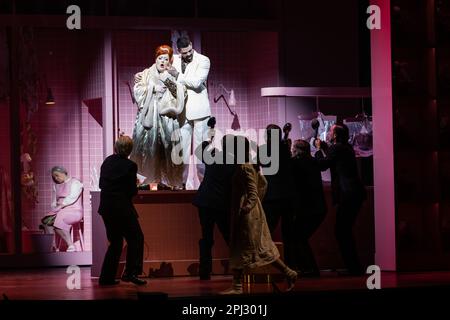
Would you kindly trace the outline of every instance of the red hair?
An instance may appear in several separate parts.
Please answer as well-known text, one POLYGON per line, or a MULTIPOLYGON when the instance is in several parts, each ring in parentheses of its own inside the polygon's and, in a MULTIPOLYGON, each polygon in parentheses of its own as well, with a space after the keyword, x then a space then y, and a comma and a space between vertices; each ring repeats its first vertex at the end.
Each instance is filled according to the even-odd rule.
POLYGON ((155 59, 159 56, 164 54, 168 54, 169 56, 170 61, 172 61, 173 55, 173 50, 170 46, 166 45, 160 45, 162 46, 158 46, 155 51, 155 59))

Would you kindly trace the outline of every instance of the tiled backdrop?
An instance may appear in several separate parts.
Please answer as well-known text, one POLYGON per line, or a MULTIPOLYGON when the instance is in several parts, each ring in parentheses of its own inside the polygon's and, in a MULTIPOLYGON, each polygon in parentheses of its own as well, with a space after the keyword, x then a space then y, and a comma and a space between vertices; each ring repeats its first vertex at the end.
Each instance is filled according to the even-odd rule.
POLYGON ((82 43, 85 48, 90 48, 87 52, 82 55, 83 64, 79 67, 82 72, 80 79, 80 92, 82 101, 81 105, 82 129, 81 135, 83 152, 82 163, 83 177, 83 181, 85 185, 84 202, 85 213, 84 226, 84 234, 86 249, 90 250, 91 246, 91 219, 90 190, 98 190, 98 179, 100 172, 100 167, 103 160, 103 135, 101 122, 102 100, 105 82, 104 75, 103 50, 103 35, 100 33, 95 33, 89 32, 88 36, 84 34, 82 43))
MULTIPOLYGON (((91 249, 91 213, 89 191, 97 186, 93 173, 98 172, 103 158, 103 143, 100 111, 105 85, 110 80, 104 78, 103 38, 101 33, 72 33, 65 30, 39 30, 36 34, 36 47, 41 70, 46 76, 48 84, 52 89, 56 102, 55 106, 42 106, 33 117, 32 125, 38 137, 38 153, 33 161, 39 189, 38 204, 25 204, 23 215, 25 224, 31 229, 37 229, 41 218, 49 211, 52 181, 50 175, 50 168, 55 165, 64 165, 73 177, 81 178, 85 186, 84 197, 85 216, 84 221, 86 249, 91 249)), ((260 87, 279 85, 278 66, 278 39, 276 33, 203 32, 201 36, 202 42, 202 52, 211 59, 211 67, 208 84, 212 113, 217 119, 217 128, 221 130, 230 129, 233 118, 222 101, 214 104, 213 99, 224 92, 219 87, 219 83, 229 90, 234 89, 237 103, 232 109, 238 113, 242 130, 263 128, 269 123, 274 122, 282 126, 284 118, 279 107, 282 103, 278 98, 261 98, 260 87)), ((129 136, 132 132, 137 108, 132 102, 126 80, 132 84, 134 74, 150 66, 154 60, 154 50, 157 45, 165 43, 170 44, 170 31, 134 31, 130 32, 118 31, 113 34, 113 46, 117 65, 119 128, 129 136)))
POLYGON ((261 88, 266 87, 275 87, 281 85, 279 77, 279 64, 278 37, 277 33, 262 32, 254 33, 250 33, 246 39, 247 48, 246 53, 247 67, 249 74, 247 85, 247 94, 249 102, 248 114, 249 122, 253 128, 264 128, 270 123, 274 123, 283 126, 285 121, 284 112, 280 107, 284 105, 284 99, 275 97, 261 97, 261 88))
POLYGON ((37 154, 32 162, 34 169, 38 186, 38 204, 33 204, 23 199, 23 221, 25 226, 32 230, 36 230, 40 223, 40 219, 50 210, 52 180, 50 174, 50 168, 58 164, 66 167, 70 175, 81 180, 84 185, 83 201, 84 209, 84 234, 86 249, 91 250, 91 224, 90 191, 93 187, 91 181, 91 173, 94 169, 98 170, 103 159, 102 134, 102 128, 89 112, 89 108, 83 101, 103 96, 104 81, 103 76, 102 47, 102 37, 94 33, 70 33, 66 31, 52 30, 37 30, 35 38, 35 43, 40 64, 39 69, 46 77, 48 86, 52 89, 56 104, 52 106, 41 105, 39 110, 35 113, 32 119, 32 127, 38 136, 37 149, 37 154))
POLYGON ((37 229, 40 219, 50 210, 52 180, 50 173, 51 166, 60 165, 65 166, 71 175, 84 181, 82 174, 83 173, 81 128, 80 97, 79 91, 80 63, 79 57, 76 53, 79 49, 79 38, 77 34, 53 30, 37 30, 34 38, 40 71, 46 76, 48 86, 52 89, 56 104, 49 106, 42 104, 39 109, 33 116, 31 124, 37 136, 37 153, 32 161, 38 186, 38 203, 34 205, 23 199, 23 222, 29 229, 37 229))

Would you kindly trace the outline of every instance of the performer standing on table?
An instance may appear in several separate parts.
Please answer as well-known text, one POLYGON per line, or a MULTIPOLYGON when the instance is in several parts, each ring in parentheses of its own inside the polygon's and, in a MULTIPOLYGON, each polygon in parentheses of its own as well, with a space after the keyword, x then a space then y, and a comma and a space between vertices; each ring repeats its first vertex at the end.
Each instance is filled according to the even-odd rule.
POLYGON ((160 183, 174 189, 183 189, 183 168, 181 155, 178 163, 173 161, 177 153, 173 146, 181 143, 181 135, 180 128, 185 119, 186 88, 167 72, 173 60, 173 51, 170 46, 162 45, 155 50, 155 63, 149 68, 135 75, 134 95, 139 108, 136 119, 133 135, 134 147, 130 158, 137 163, 139 173, 146 177, 145 183, 160 183))
MULTIPOLYGON (((186 121, 181 126, 183 157, 184 168, 183 177, 184 184, 188 183, 189 163, 192 150, 195 150, 204 140, 207 140, 207 133, 208 129, 207 122, 211 114, 206 82, 209 72, 210 66, 210 62, 209 58, 199 53, 193 49, 191 41, 188 37, 180 37, 177 41, 177 47, 180 54, 174 56, 173 66, 168 70, 170 74, 174 76, 178 82, 186 86, 188 98, 186 105, 186 121), (191 148, 192 141, 193 137, 193 149, 191 148)), ((201 162, 196 164, 196 175, 201 183, 204 173, 204 166, 201 162)), ((193 189, 194 185, 187 184, 186 189, 193 189)))

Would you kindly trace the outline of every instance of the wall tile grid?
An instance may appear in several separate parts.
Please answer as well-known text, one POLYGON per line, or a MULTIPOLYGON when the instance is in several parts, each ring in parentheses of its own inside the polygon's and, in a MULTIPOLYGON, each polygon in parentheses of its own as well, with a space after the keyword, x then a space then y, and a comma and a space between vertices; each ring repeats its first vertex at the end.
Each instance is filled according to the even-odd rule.
POLYGON ((56 104, 51 106, 41 105, 38 111, 33 116, 31 124, 38 138, 37 145, 37 153, 32 161, 38 186, 38 203, 34 205, 23 199, 23 217, 24 223, 29 229, 36 230, 40 224, 40 220, 50 209, 52 180, 50 174, 51 166, 60 165, 66 167, 70 174, 75 177, 81 178, 82 171, 81 152, 81 121, 79 113, 78 74, 78 61, 74 53, 78 50, 78 40, 76 36, 63 31, 49 30, 37 30, 35 36, 35 43, 39 64, 40 72, 44 73, 48 85, 52 90, 56 104))
POLYGON ((92 213, 89 192, 92 190, 98 190, 98 178, 100 174, 100 167, 103 160, 103 131, 102 126, 93 115, 94 113, 98 116, 97 119, 101 121, 101 105, 104 94, 105 81, 104 76, 103 47, 103 38, 102 34, 91 34, 83 38, 84 47, 92 49, 86 52, 81 56, 84 62, 80 79, 81 98, 82 102, 81 107, 82 126, 81 143, 83 150, 83 167, 83 180, 85 185, 84 202, 85 213, 84 226, 84 238, 87 251, 91 249, 91 241, 92 235, 90 231, 92 223, 91 216, 98 213, 92 213), (91 107, 96 109, 88 109, 91 107))
POLYGON ((83 99, 102 98, 104 89, 102 50, 102 43, 99 35, 83 35, 71 34, 64 30, 37 30, 35 38, 40 71, 45 73, 48 85, 52 90, 56 104, 52 106, 42 105, 32 118, 32 127, 38 137, 37 152, 32 163, 36 176, 38 187, 38 204, 33 204, 23 200, 23 215, 24 225, 31 230, 37 230, 41 219, 50 209, 52 183, 50 172, 51 166, 60 165, 66 167, 70 174, 83 182, 84 186, 83 202, 84 208, 84 234, 86 250, 91 250, 91 233, 86 231, 91 230, 91 210, 89 194, 91 187, 91 171, 95 166, 98 170, 103 157, 102 136, 102 128, 89 113, 86 105, 82 103, 83 99))

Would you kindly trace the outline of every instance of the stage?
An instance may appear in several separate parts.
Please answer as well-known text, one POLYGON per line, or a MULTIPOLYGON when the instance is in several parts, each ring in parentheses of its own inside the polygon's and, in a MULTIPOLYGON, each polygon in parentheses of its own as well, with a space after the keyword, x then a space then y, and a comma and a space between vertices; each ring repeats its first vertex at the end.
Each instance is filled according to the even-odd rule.
MULTIPOLYGON (((168 276, 194 276, 198 274, 198 266, 199 252, 198 241, 201 237, 201 230, 198 215, 198 209, 191 203, 197 191, 140 191, 134 199, 134 204, 139 216, 139 222, 143 231, 145 244, 144 255, 144 273, 168 276)), ((338 269, 344 267, 342 262, 334 235, 335 217, 335 210, 332 203, 331 187, 329 183, 324 183, 325 200, 329 209, 326 217, 319 230, 311 237, 311 245, 315 253, 319 265, 325 269, 338 269)), ((366 187, 368 198, 364 204, 354 227, 359 257, 364 265, 374 265, 374 234, 373 187, 366 187)), ((100 215, 94 214, 92 218, 92 256, 91 275, 99 276, 108 243, 103 221, 100 215)), ((228 264, 229 250, 216 226, 214 234, 214 245, 212 250, 213 266, 213 273, 219 275, 229 274, 228 264)), ((100 193, 94 190, 91 194, 92 212, 98 212, 100 193)), ((282 242, 280 224, 273 234, 273 241, 282 242)), ((118 271, 119 276, 123 270, 125 261, 125 253, 123 252, 118 271)))
MULTIPOLYGON (((268 314, 276 315, 280 313, 311 311, 315 310, 319 313, 347 310, 366 310, 372 314, 384 310, 389 307, 402 308, 408 304, 409 311, 426 307, 432 310, 446 305, 440 303, 447 297, 450 290, 450 272, 398 273, 385 271, 381 275, 381 289, 367 290, 366 281, 367 277, 352 277, 338 276, 335 271, 322 272, 321 278, 307 279, 300 278, 293 291, 288 293, 283 292, 286 286, 284 282, 276 282, 281 292, 276 291, 270 283, 250 284, 244 286, 245 294, 240 296, 222 296, 217 293, 229 287, 231 280, 231 276, 213 276, 210 281, 201 281, 194 277, 147 278, 148 284, 140 287, 125 283, 110 287, 99 287, 96 278, 91 277, 90 267, 82 267, 81 272, 81 289, 68 290, 65 284, 69 276, 66 272, 66 268, 52 268, 3 271, 0 276, 0 286, 3 299, 0 307, 20 305, 24 302, 37 306, 56 305, 48 300, 58 300, 57 304, 68 306, 84 301, 88 303, 110 304, 112 299, 114 305, 135 306, 157 306, 161 310, 182 316, 184 312, 195 312, 195 308, 206 305, 219 307, 216 311, 223 310, 223 318, 229 318, 226 312, 227 305, 257 305, 266 306, 268 314), (63 302, 60 300, 73 300, 63 302)), ((253 314, 253 318, 264 318, 261 314, 253 314)))

